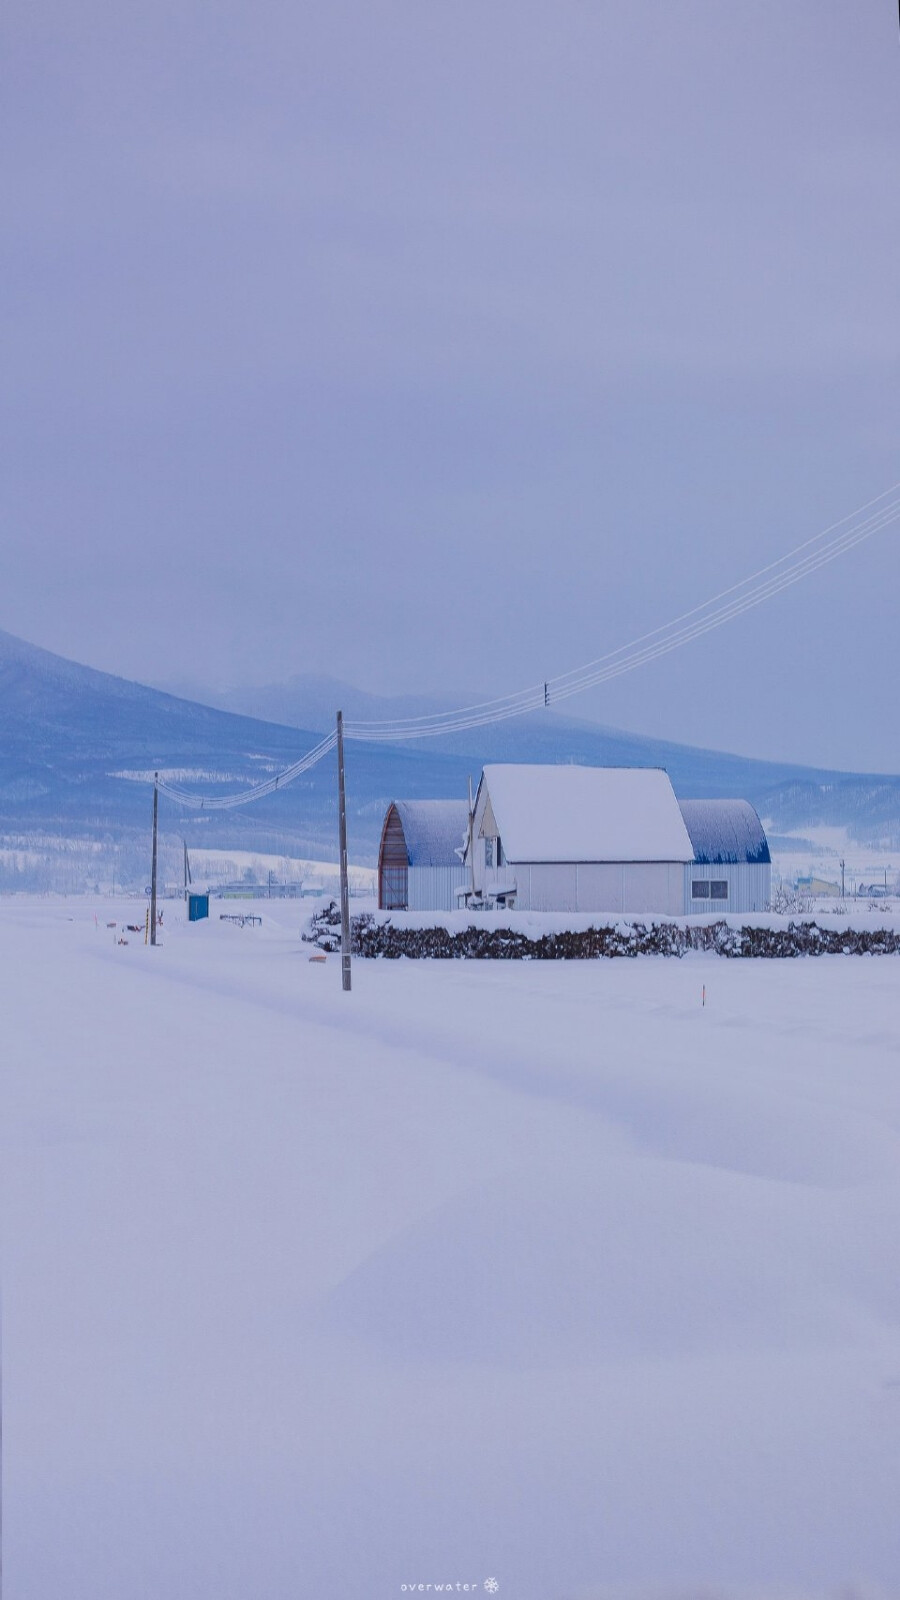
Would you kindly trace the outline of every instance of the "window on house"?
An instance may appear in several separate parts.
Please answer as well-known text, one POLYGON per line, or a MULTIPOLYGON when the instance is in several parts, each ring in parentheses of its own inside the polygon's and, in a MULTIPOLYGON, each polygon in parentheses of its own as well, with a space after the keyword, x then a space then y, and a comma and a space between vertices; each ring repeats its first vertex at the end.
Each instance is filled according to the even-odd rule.
POLYGON ((691 891, 692 899, 709 898, 710 894, 710 885, 708 881, 696 881, 692 881, 691 891))
POLYGON ((710 897, 718 899, 727 899, 729 888, 727 880, 713 880, 710 884, 710 897))
POLYGON ((492 838, 485 838, 485 867, 492 868, 494 864, 494 842, 492 838))
POLYGON ((502 842, 501 838, 498 835, 497 842, 497 864, 499 868, 505 865, 505 859, 503 851, 502 842))

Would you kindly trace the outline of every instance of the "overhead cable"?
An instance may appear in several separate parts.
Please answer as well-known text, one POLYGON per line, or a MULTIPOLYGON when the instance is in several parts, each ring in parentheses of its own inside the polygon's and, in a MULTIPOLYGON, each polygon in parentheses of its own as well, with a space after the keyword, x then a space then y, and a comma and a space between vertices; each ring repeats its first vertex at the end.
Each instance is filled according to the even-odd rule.
MULTIPOLYGON (((462 732, 506 720, 566 699, 650 662, 719 627, 794 585, 900 519, 900 482, 771 563, 659 627, 578 668, 513 693, 447 712, 414 717, 344 723, 347 738, 372 742, 394 742, 462 732)), ((258 784, 237 793, 213 798, 159 780, 159 791, 179 804, 203 810, 223 810, 243 806, 284 788, 323 759, 337 745, 336 733, 331 733, 297 762, 258 784)))
POLYGON ((208 796, 198 793, 192 793, 162 780, 158 780, 159 791, 177 803, 203 810, 221 810, 239 807, 265 797, 288 785, 319 762, 336 746, 336 733, 331 733, 296 763, 258 784, 239 792, 223 796, 208 796))
POLYGON ((574 670, 508 696, 433 716, 348 724, 345 728, 349 737, 391 741, 434 736, 461 731, 514 717, 579 693, 640 666, 720 626, 803 579, 900 518, 900 498, 886 499, 900 489, 899 484, 778 559, 662 626, 574 670), (868 517, 858 520, 870 507, 877 507, 868 517), (843 531, 828 539, 840 527, 843 531))

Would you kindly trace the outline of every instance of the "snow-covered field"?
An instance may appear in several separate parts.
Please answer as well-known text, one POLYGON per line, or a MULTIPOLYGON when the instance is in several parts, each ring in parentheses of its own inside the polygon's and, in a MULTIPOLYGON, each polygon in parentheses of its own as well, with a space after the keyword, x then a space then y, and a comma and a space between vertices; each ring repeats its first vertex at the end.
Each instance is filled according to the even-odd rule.
POLYGON ((339 958, 310 963, 295 903, 263 904, 261 928, 212 921, 187 927, 181 906, 166 902, 162 946, 151 950, 120 924, 143 922, 144 902, 15 900, 0 901, 0 951, 4 988, 2 1071, 4 1571, 6 1600, 388 1600, 428 1583, 523 1600, 716 1595, 896 1596, 900 1571, 900 963, 894 958, 727 962, 715 957, 567 963, 355 963, 352 995, 341 993, 339 958))
POLYGON ((773 886, 796 884, 798 879, 814 877, 841 886, 841 860, 844 864, 844 887, 847 895, 855 895, 858 887, 877 885, 890 892, 895 890, 900 870, 900 853, 886 846, 854 840, 844 828, 813 825, 802 829, 803 838, 791 841, 789 836, 783 836, 772 850, 773 886))
MULTIPOLYGON (((270 872, 276 881, 301 883, 311 892, 318 891, 339 894, 339 862, 295 858, 248 851, 196 850, 190 851, 190 862, 195 888, 214 888, 226 882, 240 881, 249 872, 251 882, 264 884, 270 872)), ((351 894, 375 894, 377 885, 377 869, 351 864, 347 870, 351 894)))

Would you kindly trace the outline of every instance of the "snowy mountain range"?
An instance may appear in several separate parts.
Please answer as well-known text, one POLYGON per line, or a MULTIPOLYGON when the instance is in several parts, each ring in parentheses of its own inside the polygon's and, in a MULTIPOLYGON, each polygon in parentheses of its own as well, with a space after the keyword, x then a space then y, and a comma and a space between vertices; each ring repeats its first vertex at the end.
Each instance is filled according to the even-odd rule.
MULTIPOLYGON (((212 793, 257 781, 296 760, 331 726, 336 705, 355 718, 414 714, 435 708, 432 700, 385 701, 327 678, 296 678, 284 685, 229 694, 227 707, 207 705, 84 667, 0 631, 0 887, 35 886, 49 845, 89 848, 96 866, 114 851, 124 880, 145 878, 152 775, 156 769, 193 790, 212 793)), ((848 774, 761 761, 667 742, 568 718, 549 710, 461 734, 404 745, 353 743, 347 747, 348 819, 352 859, 373 863, 385 808, 390 799, 463 795, 485 760, 665 766, 680 797, 740 796, 750 800, 778 833, 823 823, 845 826, 862 838, 900 839, 900 776, 848 774)), ((219 813, 183 811, 165 799, 160 807, 163 837, 204 846, 333 858, 335 853, 335 763, 332 755, 286 790, 244 809, 219 813)))

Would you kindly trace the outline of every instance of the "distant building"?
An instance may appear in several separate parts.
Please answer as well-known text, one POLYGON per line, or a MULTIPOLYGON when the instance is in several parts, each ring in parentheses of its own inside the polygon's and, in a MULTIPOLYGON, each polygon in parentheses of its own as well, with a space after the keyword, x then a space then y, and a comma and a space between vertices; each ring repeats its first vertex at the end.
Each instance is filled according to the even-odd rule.
POLYGON ((767 838, 755 809, 744 800, 682 800, 680 807, 693 849, 693 860, 685 872, 684 909, 689 915, 710 912, 750 912, 767 910, 771 895, 771 859, 767 838))
POLYGON ((317 887, 305 889, 300 881, 279 881, 253 882, 241 880, 234 882, 227 882, 213 888, 212 892, 219 898, 244 899, 297 899, 309 894, 322 893, 317 887))
POLYGON ((422 801, 393 801, 388 808, 382 830, 378 866, 378 904, 380 909, 451 910, 457 906, 456 890, 467 881, 467 870, 461 862, 468 828, 468 806, 465 800, 426 800, 422 801))
MULTIPOLYGON (((815 875, 797 876, 796 889, 799 895, 815 898, 825 897, 832 898, 841 898, 841 888, 839 883, 823 879, 815 875)), ((864 893, 864 887, 860 886, 856 893, 864 893)), ((879 892, 884 895, 885 891, 882 886, 879 892)))

